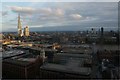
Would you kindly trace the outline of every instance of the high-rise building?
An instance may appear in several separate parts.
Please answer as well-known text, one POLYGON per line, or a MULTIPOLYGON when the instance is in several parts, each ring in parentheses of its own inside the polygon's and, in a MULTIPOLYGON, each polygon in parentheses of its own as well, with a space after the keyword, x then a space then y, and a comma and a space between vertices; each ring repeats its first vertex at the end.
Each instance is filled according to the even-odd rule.
POLYGON ((102 26, 101 28, 101 36, 103 36, 104 32, 104 28, 102 26))
POLYGON ((27 25, 24 29, 24 36, 29 36, 29 27, 27 25))
POLYGON ((20 17, 20 13, 18 16, 18 36, 22 36, 22 27, 20 17))
POLYGON ((100 38, 101 50, 103 50, 103 47, 102 47, 104 43, 104 29, 105 28, 101 27, 101 36, 100 37, 102 38, 100 38))
POLYGON ((21 22, 20 17, 20 13, 18 16, 18 36, 21 36, 19 37, 24 36, 29 36, 29 27, 27 25, 24 29, 24 30, 23 32, 21 22))

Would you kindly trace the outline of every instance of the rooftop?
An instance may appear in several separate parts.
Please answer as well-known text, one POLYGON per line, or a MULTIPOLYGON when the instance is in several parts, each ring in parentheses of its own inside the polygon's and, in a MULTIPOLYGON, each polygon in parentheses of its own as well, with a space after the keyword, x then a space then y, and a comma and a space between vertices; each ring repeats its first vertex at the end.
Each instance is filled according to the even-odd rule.
POLYGON ((11 57, 23 54, 25 54, 25 51, 21 50, 9 50, 11 51, 6 51, 2 52, 2 57, 5 58, 11 57))
POLYGON ((86 60, 87 56, 88 56, 90 55, 80 54, 75 54, 63 53, 59 53, 55 55, 58 55, 54 57, 58 60, 53 59, 56 61, 58 61, 62 60, 63 62, 66 61, 65 64, 57 63, 57 64, 53 62, 54 63, 48 63, 42 64, 44 65, 39 68, 41 69, 55 71, 63 72, 76 74, 85 75, 89 75, 91 72, 91 68, 89 67, 84 67, 84 61, 86 60))
POLYGON ((3 54, 3 62, 12 64, 21 66, 25 66, 30 64, 36 61, 36 59, 37 55, 35 55, 25 50, 19 50, 15 49, 17 50, 5 51, 1 54, 3 54))
MULTIPOLYGON (((41 51, 43 49, 36 47, 31 47, 30 49, 41 51)), ((53 49, 50 49, 44 48, 45 51, 57 51, 53 49)))
POLYGON ((78 54, 66 53, 57 53, 56 56, 62 56, 67 57, 80 58, 91 58, 91 55, 87 54, 78 54))
POLYGON ((30 54, 25 54, 20 56, 16 56, 6 59, 2 60, 4 61, 2 62, 9 63, 21 66, 26 66, 34 62, 35 62, 36 58, 34 55, 29 53, 30 54))
POLYGON ((75 64, 76 66, 76 63, 72 63, 74 64, 70 66, 71 65, 66 65, 54 64, 48 63, 40 67, 41 69, 50 70, 63 72, 72 73, 84 75, 89 75, 91 72, 91 68, 85 67, 78 67, 73 65, 75 64))

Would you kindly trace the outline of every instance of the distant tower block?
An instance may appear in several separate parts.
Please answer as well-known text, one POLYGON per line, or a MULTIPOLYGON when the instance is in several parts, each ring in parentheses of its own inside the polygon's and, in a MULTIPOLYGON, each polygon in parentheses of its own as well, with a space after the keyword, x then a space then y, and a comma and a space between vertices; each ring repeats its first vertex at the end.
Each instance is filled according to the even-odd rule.
POLYGON ((101 36, 103 36, 104 32, 104 28, 102 26, 101 31, 101 36))
POLYGON ((24 29, 24 36, 29 36, 29 27, 27 25, 24 29))
POLYGON ((20 18, 20 13, 18 16, 18 36, 22 36, 22 28, 20 18))

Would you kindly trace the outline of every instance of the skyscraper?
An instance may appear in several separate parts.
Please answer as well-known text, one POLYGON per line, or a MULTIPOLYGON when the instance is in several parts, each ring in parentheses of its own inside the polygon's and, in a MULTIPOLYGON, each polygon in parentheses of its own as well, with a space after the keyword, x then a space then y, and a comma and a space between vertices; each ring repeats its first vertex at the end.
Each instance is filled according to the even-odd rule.
POLYGON ((20 19, 20 13, 18 16, 18 36, 22 36, 22 27, 20 19))
POLYGON ((103 36, 104 32, 104 28, 102 26, 101 28, 101 36, 103 36))
POLYGON ((100 41, 101 48, 99 49, 103 50, 103 47, 102 47, 104 43, 104 29, 105 28, 101 27, 101 34, 100 38, 101 36, 100 41))
POLYGON ((29 36, 29 29, 27 25, 24 29, 24 36, 29 36))

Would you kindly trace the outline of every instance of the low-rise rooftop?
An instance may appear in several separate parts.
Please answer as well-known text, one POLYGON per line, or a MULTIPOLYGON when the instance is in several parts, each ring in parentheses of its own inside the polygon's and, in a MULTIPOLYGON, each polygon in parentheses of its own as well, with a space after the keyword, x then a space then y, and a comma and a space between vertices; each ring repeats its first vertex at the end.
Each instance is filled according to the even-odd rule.
POLYGON ((15 56, 23 54, 25 54, 25 51, 21 50, 12 50, 10 51, 6 51, 2 52, 2 55, 3 59, 6 58, 15 56))
POLYGON ((58 71, 63 72, 76 74, 85 75, 89 75, 91 72, 91 68, 85 67, 75 67, 77 66, 73 67, 75 66, 66 65, 54 64, 48 63, 44 65, 39 68, 47 70, 58 71))
POLYGON ((75 57, 78 58, 76 57, 81 58, 91 58, 91 55, 89 54, 78 54, 66 53, 57 53, 56 56, 60 56, 69 57, 75 57))
POLYGON ((19 55, 21 56, 16 56, 6 59, 3 60, 3 64, 4 62, 7 63, 13 64, 21 66, 26 66, 34 62, 35 62, 36 58, 33 54, 29 53, 30 54, 19 55))
POLYGON ((57 59, 53 59, 56 60, 52 63, 48 63, 42 64, 44 65, 40 67, 40 69, 47 70, 55 71, 69 73, 74 74, 87 75, 91 74, 91 68, 89 67, 85 67, 84 65, 84 61, 87 59, 85 58, 90 59, 88 58, 89 56, 90 55, 82 54, 76 54, 62 53, 57 53, 59 54, 55 54, 57 55, 53 57, 57 59), (61 61, 62 59, 62 62, 66 62, 63 64, 62 65, 60 61, 61 61))

